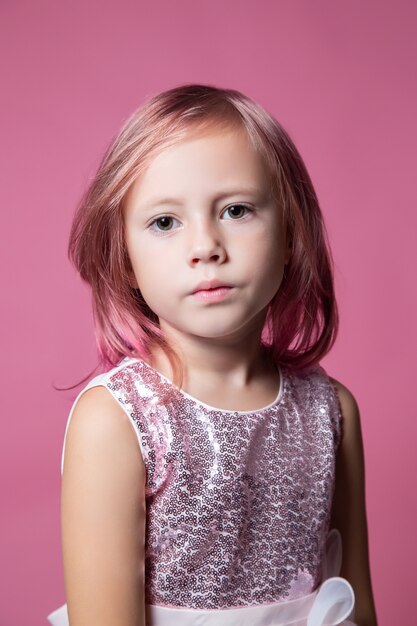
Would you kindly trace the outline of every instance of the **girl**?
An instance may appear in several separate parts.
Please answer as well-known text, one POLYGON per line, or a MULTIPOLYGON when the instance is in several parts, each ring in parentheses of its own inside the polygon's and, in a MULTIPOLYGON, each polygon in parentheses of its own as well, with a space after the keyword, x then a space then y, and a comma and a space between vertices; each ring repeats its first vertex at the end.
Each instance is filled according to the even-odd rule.
POLYGON ((338 324, 330 254, 318 201, 304 163, 287 133, 263 108, 239 92, 205 85, 183 85, 155 96, 130 118, 105 156, 75 216, 70 239, 69 254, 82 278, 92 286, 97 340, 104 372, 92 379, 76 398, 68 419, 62 458, 62 542, 67 604, 48 616, 50 623, 77 626, 256 626, 344 624, 376 626, 368 560, 363 453, 358 406, 347 388, 327 374, 319 362, 335 342, 338 324))

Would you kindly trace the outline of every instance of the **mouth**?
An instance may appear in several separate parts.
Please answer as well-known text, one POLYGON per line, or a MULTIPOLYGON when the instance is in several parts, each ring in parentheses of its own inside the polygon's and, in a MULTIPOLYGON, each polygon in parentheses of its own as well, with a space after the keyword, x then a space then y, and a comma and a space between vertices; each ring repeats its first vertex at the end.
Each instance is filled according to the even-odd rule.
POLYGON ((191 293, 193 294, 197 292, 204 291, 215 291, 213 290, 232 288, 233 286, 229 284, 223 283, 216 279, 212 279, 214 280, 209 280, 201 281, 195 288, 191 293))
POLYGON ((191 294, 193 296, 198 300, 202 300, 206 302, 219 302, 226 299, 235 289, 232 285, 224 285, 217 281, 208 281, 200 283, 197 287, 191 294))

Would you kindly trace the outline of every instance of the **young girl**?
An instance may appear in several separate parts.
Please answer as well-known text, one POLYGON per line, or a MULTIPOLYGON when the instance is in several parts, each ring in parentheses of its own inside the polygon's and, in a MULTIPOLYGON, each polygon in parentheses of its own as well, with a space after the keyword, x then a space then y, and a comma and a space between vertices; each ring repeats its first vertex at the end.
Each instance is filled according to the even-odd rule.
POLYGON ((97 340, 104 372, 92 379, 76 398, 68 419, 62 458, 62 541, 67 604, 47 616, 53 626, 256 626, 347 624, 376 626, 368 560, 363 451, 358 406, 347 388, 327 374, 319 362, 335 342, 338 324, 330 254, 318 201, 304 163, 287 133, 263 108, 239 92, 205 85, 183 85, 155 96, 130 118, 106 154, 77 212, 70 237, 70 256, 82 278, 92 286, 97 340))

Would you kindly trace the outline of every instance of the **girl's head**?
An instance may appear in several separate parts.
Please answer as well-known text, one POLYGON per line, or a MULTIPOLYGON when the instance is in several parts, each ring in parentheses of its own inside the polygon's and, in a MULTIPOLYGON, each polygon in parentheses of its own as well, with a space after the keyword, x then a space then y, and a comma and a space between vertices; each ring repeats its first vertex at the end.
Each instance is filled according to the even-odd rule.
POLYGON ((338 322, 329 249, 318 201, 305 165, 286 131, 261 106, 239 92, 205 85, 184 85, 157 95, 131 116, 106 153, 93 180, 80 203, 70 234, 69 255, 82 277, 92 287, 96 335, 103 366, 107 368, 117 364, 123 356, 149 357, 151 347, 161 347, 173 363, 176 377, 181 366, 167 337, 169 326, 209 338, 230 337, 252 323, 259 326, 259 334, 275 360, 297 370, 318 362, 334 343, 338 322), (214 279, 234 287, 223 302, 208 304, 189 294, 201 281, 214 279))

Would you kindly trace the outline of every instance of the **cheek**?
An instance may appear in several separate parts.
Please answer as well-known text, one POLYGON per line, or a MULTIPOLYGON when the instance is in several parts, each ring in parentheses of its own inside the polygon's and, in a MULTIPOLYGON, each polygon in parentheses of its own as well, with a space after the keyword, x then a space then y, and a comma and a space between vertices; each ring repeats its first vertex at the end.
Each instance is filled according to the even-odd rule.
POLYGON ((246 255, 242 258, 246 261, 247 274, 249 281, 252 277, 256 285, 260 297, 269 299, 273 297, 281 285, 284 273, 285 252, 283 243, 278 237, 274 237, 269 233, 260 238, 255 245, 253 240, 251 246, 246 247, 246 255), (251 255, 247 253, 248 249, 252 251, 251 255))
POLYGON ((143 245, 138 253, 139 247, 138 245, 130 256, 133 269, 138 286, 145 301, 152 310, 158 315, 160 311, 166 310, 173 302, 172 294, 173 278, 175 271, 174 265, 171 258, 167 258, 166 250, 153 246, 148 249, 143 245))
POLYGON ((152 267, 152 264, 148 264, 142 259, 140 266, 136 266, 134 269, 137 285, 145 302, 153 312, 159 315, 160 310, 164 308, 164 304, 166 300, 166 293, 167 295, 166 285, 162 280, 157 266, 152 267))
POLYGON ((155 249, 155 246, 147 246, 146 243, 137 239, 133 242, 127 241, 128 253, 137 279, 146 282, 151 281, 156 274, 164 268, 164 258, 162 252, 155 249))
POLYGON ((247 266, 256 265, 258 271, 263 266, 270 271, 271 267, 278 267, 285 261, 285 242, 281 232, 275 225, 271 224, 270 228, 262 228, 246 237, 244 236, 240 237, 238 241, 239 252, 242 257, 247 260, 247 266))

